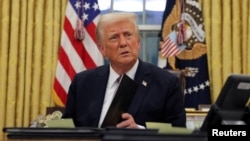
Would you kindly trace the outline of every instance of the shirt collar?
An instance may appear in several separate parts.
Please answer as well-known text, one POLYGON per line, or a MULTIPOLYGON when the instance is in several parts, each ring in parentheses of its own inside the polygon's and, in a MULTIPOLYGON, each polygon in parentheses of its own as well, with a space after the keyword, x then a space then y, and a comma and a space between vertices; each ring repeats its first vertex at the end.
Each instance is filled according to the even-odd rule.
POLYGON ((110 71, 108 83, 108 88, 110 86, 111 88, 112 84, 114 84, 114 83, 119 76, 120 75, 116 73, 111 66, 110 64, 110 71))
POLYGON ((138 68, 139 60, 137 59, 136 63, 134 65, 126 74, 132 79, 134 79, 137 68, 138 68))
MULTIPOLYGON (((137 68, 139 64, 139 60, 137 59, 136 63, 134 65, 126 74, 128 76, 132 79, 134 79, 137 68)), ((119 76, 120 75, 116 73, 111 66, 110 64, 110 68, 109 83, 112 84, 113 84, 119 76)))

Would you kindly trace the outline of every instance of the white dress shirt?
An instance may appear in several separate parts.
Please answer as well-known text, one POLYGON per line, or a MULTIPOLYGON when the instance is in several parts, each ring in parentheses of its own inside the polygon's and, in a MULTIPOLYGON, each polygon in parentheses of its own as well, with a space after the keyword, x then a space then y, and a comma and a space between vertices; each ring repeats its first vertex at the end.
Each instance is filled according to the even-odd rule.
MULTIPOLYGON (((111 66, 110 64, 110 70, 107 86, 105 94, 104 101, 101 114, 99 122, 98 127, 101 127, 103 121, 106 114, 113 99, 115 94, 116 89, 117 89, 119 84, 117 83, 116 82, 116 81, 119 76, 120 75, 116 73, 111 66)), ((126 74, 128 76, 132 79, 134 79, 135 74, 139 63, 139 60, 137 60, 137 62, 135 64, 126 74)))

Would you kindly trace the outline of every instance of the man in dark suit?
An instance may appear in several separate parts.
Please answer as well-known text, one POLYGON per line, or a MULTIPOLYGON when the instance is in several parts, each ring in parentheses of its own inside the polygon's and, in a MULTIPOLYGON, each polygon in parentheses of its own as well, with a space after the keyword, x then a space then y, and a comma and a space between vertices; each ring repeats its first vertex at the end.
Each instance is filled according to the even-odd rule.
POLYGON ((186 127, 186 117, 180 83, 178 78, 172 74, 154 65, 142 61, 139 57, 140 43, 140 39, 136 15, 132 13, 126 13, 111 13, 102 15, 97 25, 96 33, 98 46, 103 56, 109 60, 110 64, 105 65, 78 73, 74 78, 69 89, 67 101, 63 118, 73 118, 76 127, 101 127, 102 123, 112 101, 116 87, 115 81, 120 75, 125 74, 135 81, 138 85, 138 87, 129 108, 127 112, 121 114, 122 121, 115 126, 119 128, 145 128, 145 122, 163 122, 172 124, 174 126, 186 127))

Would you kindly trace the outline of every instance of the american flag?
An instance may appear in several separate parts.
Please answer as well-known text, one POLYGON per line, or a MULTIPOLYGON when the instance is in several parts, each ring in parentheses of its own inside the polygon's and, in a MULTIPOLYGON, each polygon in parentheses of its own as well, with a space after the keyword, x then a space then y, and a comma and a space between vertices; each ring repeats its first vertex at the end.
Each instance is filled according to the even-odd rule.
POLYGON ((67 4, 65 17, 64 22, 64 27, 61 36, 61 41, 59 49, 59 54, 53 88, 53 98, 56 105, 64 107, 66 103, 67 99, 67 94, 69 86, 75 74, 81 71, 92 68, 96 67, 103 64, 104 60, 102 56, 97 47, 95 33, 96 25, 100 16, 100 12, 97 0, 69 0, 67 4))
POLYGON ((180 53, 180 51, 176 42, 176 35, 175 31, 174 31, 170 33, 163 42, 163 44, 161 46, 161 53, 163 57, 169 57, 174 56, 180 53))

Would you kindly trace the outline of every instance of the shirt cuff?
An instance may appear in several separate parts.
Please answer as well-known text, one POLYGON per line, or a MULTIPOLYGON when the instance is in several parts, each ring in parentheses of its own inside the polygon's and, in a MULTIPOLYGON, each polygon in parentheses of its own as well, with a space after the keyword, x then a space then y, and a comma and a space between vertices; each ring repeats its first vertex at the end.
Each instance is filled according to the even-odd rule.
POLYGON ((138 125, 137 123, 138 128, 141 129, 145 129, 147 128, 141 125, 138 125))

